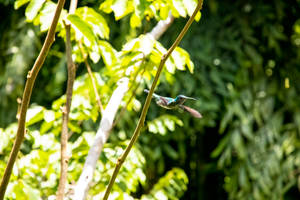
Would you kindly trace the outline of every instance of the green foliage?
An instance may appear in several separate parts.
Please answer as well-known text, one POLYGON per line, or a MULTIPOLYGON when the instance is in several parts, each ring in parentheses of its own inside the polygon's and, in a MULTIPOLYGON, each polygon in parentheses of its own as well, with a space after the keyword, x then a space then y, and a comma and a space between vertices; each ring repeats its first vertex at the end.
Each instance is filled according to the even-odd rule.
MULTIPOLYGON (((67 11, 63 10, 57 30, 59 36, 65 38, 64 24, 69 22, 72 26, 71 39, 73 46, 73 57, 77 63, 83 62, 86 55, 96 64, 106 66, 100 69, 100 73, 95 73, 97 89, 100 94, 102 104, 106 104, 119 79, 125 76, 130 78, 130 88, 140 86, 138 93, 140 95, 143 85, 150 83, 162 56, 167 50, 149 35, 140 35, 125 43, 121 51, 117 52, 109 42, 110 29, 107 22, 107 17, 97 10, 87 6, 77 8, 75 14, 67 15, 67 11)), ((32 103, 27 113, 26 124, 28 128, 25 141, 22 147, 22 152, 16 164, 19 170, 14 170, 7 198, 21 198, 30 199, 53 198, 56 192, 59 176, 59 136, 61 131, 62 115, 61 109, 65 103, 65 96, 63 95, 52 102, 49 108, 32 103)), ((69 165, 69 171, 68 176, 69 182, 75 181, 79 178, 85 158, 92 143, 98 123, 99 111, 91 82, 87 74, 77 76, 74 86, 70 116, 69 126, 71 134, 69 141, 72 155, 69 165)), ((146 182, 147 176, 144 169, 146 165, 146 160, 139 146, 133 149, 120 172, 113 188, 112 197, 118 199, 133 199, 132 194, 139 193, 141 187, 146 188, 151 186, 146 182)), ((94 176, 88 198, 100 198, 103 194, 113 170, 114 165, 128 143, 123 134, 119 134, 124 142, 108 143, 103 150, 94 176)), ((16 10, 28 2, 25 12, 26 20, 39 27, 42 32, 48 30, 54 13, 56 4, 51 1, 15 1, 16 10)), ((170 171, 160 179, 149 195, 159 195, 164 194, 173 199, 177 199, 182 196, 187 187, 188 180, 184 172, 177 168, 170 171), (164 184, 170 181, 169 185, 164 184)), ((186 51, 178 46, 167 63, 167 69, 163 71, 167 81, 171 82, 176 69, 185 70, 186 66, 192 73, 195 67, 186 51)), ((149 123, 149 127, 158 125, 158 132, 165 135, 168 130, 174 131, 176 124, 182 126, 182 121, 175 116, 165 115, 164 117, 160 117, 149 123)), ((142 25, 142 19, 150 14, 144 14, 150 11, 150 2, 140 2, 134 1, 135 6, 140 10, 135 10, 129 24, 134 28, 142 25)), ((1 129, 3 139, 1 151, 3 158, 7 160, 8 149, 12 144, 12 140, 9 141, 11 129, 1 129)), ((110 6, 112 10, 127 4, 122 12, 118 12, 118 20, 133 11, 132 1, 119 1, 110 6)), ((160 149, 174 159, 178 158, 177 152, 168 144, 164 144, 160 149)), ((139 111, 141 106, 136 96, 128 106, 129 111, 139 111)), ((123 101, 124 106, 129 99, 135 92, 131 89, 123 101)), ((5 167, 5 162, 1 163, 1 169, 5 167)), ((121 132, 127 129, 116 129, 121 132)), ((16 133, 16 125, 12 131, 16 133)), ((161 176, 165 169, 161 168, 161 176)), ((156 4, 156 10, 161 9, 156 4)), ((134 126, 133 120, 129 126, 134 126)), ((182 9, 179 5, 176 9, 182 9)), ((161 164, 164 159, 160 158, 161 164)))
MULTIPOLYGON (((179 0, 168 1, 166 0, 158 1, 136 0, 115 0, 117 1, 109 0, 105 0, 100 6, 100 10, 105 11, 103 12, 109 13, 113 12, 117 21, 129 14, 131 14, 130 19, 130 26, 134 28, 142 26, 142 21, 145 16, 147 20, 152 18, 161 19, 166 19, 170 11, 174 17, 186 17, 187 15, 191 16, 197 4, 197 0, 187 0, 183 1, 179 0)), ((196 21, 199 21, 200 17, 200 11, 196 17, 196 21)))
POLYGON ((183 126, 183 122, 178 118, 174 116, 170 115, 163 115, 147 123, 149 132, 151 132, 155 134, 158 133, 163 135, 167 134, 167 130, 172 131, 176 130, 175 129, 175 124, 182 126, 183 126))
MULTIPOLYGON (((200 120, 192 119, 188 114, 162 109, 151 103, 145 126, 137 144, 122 168, 113 189, 112 199, 249 199, 253 200, 274 199, 298 199, 299 194, 300 140, 299 80, 300 36, 299 1, 295 0, 287 2, 279 0, 265 1, 219 1, 211 0, 204 3, 205 18, 198 24, 193 24, 184 40, 167 61, 157 89, 160 94, 174 97, 180 93, 200 99, 186 104, 200 111, 204 117, 200 120)), ((57 30, 57 38, 41 72, 33 94, 33 100, 27 115, 27 133, 8 190, 8 199, 37 199, 54 198, 59 178, 59 137, 61 130, 61 107, 65 105, 64 86, 66 79, 64 48, 65 29, 63 21, 72 25, 71 37, 73 50, 73 57, 78 65, 69 124, 71 135, 69 141, 72 155, 69 165, 68 179, 70 183, 77 180, 101 118, 91 82, 82 63, 86 55, 94 73, 98 92, 105 107, 119 79, 125 76, 129 78, 129 89, 122 102, 122 107, 127 106, 127 110, 116 125, 100 157, 88 198, 101 198, 117 159, 126 145, 135 127, 144 98, 143 87, 149 87, 162 56, 183 26, 183 20, 177 19, 161 39, 157 41, 147 34, 157 20, 166 19, 170 11, 175 18, 190 16, 196 4, 196 0, 151 1, 141 0, 108 0, 101 2, 90 0, 80 2, 75 14, 69 16, 64 9, 57 30), (132 95, 132 101, 126 105, 132 95)), ((56 5, 53 1, 18 0, 14 2, 0 1, 5 5, 15 6, 16 12, 8 9, 7 20, 0 23, 2 30, 0 48, 1 57, 0 80, 0 122, 1 126, 0 133, 0 178, 4 170, 16 131, 15 119, 17 107, 16 98, 21 96, 26 72, 30 67, 44 37, 44 33, 49 27, 56 5), (27 24, 22 18, 25 14, 27 24)))
MULTIPOLYGON (((260 2, 255 4, 248 2, 237 2, 230 5, 211 1, 209 5, 210 13, 199 29, 191 29, 191 33, 185 41, 184 47, 189 47, 195 50, 194 58, 195 64, 202 66, 194 71, 198 73, 197 82, 201 84, 201 90, 197 90, 197 85, 190 84, 190 89, 195 92, 195 96, 201 96, 204 117, 214 119, 212 124, 206 119, 205 125, 211 125, 222 135, 218 136, 215 132, 214 137, 221 137, 219 144, 211 154, 211 158, 217 158, 214 164, 218 169, 224 173, 224 187, 230 199, 281 199, 285 198, 297 199, 290 191, 298 192, 297 183, 299 186, 299 124, 297 120, 299 113, 299 106, 297 106, 299 99, 299 87, 295 78, 300 76, 297 61, 299 57, 299 49, 292 40, 296 36, 294 23, 297 23, 299 8, 295 11, 287 11, 289 6, 281 1, 273 1, 269 3, 260 2), (233 7, 237 10, 229 14, 233 7), (225 17, 221 17, 221 13, 227 13, 225 17), (195 35, 201 36, 196 39, 195 35)), ((189 75, 179 74, 178 82, 188 79, 189 75)))
POLYGON ((161 200, 174 199, 174 200, 180 198, 183 194, 187 187, 188 182, 188 178, 183 170, 178 168, 174 168, 166 173, 166 175, 159 180, 154 186, 152 190, 147 195, 143 195, 141 199, 144 200, 157 199, 161 200))

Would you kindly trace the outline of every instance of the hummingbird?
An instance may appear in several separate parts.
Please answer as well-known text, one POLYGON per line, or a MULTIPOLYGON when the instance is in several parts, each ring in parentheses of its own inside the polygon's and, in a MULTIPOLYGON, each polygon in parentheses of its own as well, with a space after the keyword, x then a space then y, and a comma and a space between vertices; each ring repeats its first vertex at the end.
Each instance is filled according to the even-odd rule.
MULTIPOLYGON (((197 100, 197 99, 183 95, 178 95, 176 98, 166 97, 161 96, 154 93, 152 97, 155 99, 157 105, 162 107, 166 109, 181 109, 189 113, 194 117, 198 118, 202 118, 202 115, 196 110, 187 106, 183 105, 185 101, 189 99, 192 100, 197 100)), ((149 90, 145 89, 144 88, 144 92, 149 93, 149 90)))

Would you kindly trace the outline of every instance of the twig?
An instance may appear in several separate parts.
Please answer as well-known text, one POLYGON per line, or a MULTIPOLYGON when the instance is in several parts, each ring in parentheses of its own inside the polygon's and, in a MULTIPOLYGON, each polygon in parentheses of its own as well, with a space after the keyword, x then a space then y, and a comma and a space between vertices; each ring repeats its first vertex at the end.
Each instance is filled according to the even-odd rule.
POLYGON ((19 118, 18 123, 18 128, 14 145, 9 158, 2 180, 0 188, 0 200, 3 200, 5 193, 12 171, 13 166, 25 135, 25 126, 26 114, 30 100, 32 92, 33 87, 37 76, 43 64, 51 46, 54 41, 55 37, 55 30, 62 10, 65 2, 65 0, 59 0, 56 9, 52 22, 41 50, 32 68, 28 73, 22 100, 19 118))
MULTIPOLYGON (((118 108, 121 102, 124 95, 128 90, 127 83, 123 81, 124 82, 118 81, 122 83, 114 90, 113 94, 110 99, 108 105, 114 105, 111 109, 107 106, 104 112, 98 129, 92 146, 89 151, 89 153, 87 157, 81 174, 79 180, 78 180, 74 189, 74 194, 72 198, 74 200, 84 200, 86 196, 90 186, 92 179, 93 174, 95 170, 97 161, 103 148, 103 146, 106 142, 112 129, 113 122, 107 127, 107 124, 103 122, 105 119, 104 113, 110 113, 111 123, 114 119, 116 114, 115 108, 118 108)), ((162 34, 167 30, 161 27, 159 21, 158 24, 153 28, 158 30, 156 31, 161 31, 162 34)), ((155 37, 155 35, 152 35, 151 31, 149 34, 155 37)), ((126 78, 125 81, 129 81, 126 78)))
POLYGON ((98 93, 96 84, 95 79, 90 66, 87 59, 87 56, 84 54, 82 44, 80 40, 79 45, 79 47, 84 60, 85 65, 87 69, 89 76, 91 80, 94 92, 98 106, 100 110, 101 116, 103 113, 103 106, 101 102, 100 95, 98 93))
POLYGON ((129 143, 121 157, 119 157, 115 168, 113 174, 111 178, 103 199, 107 200, 118 173, 122 165, 130 151, 137 139, 143 126, 144 126, 144 122, 146 117, 153 93, 159 78, 161 72, 167 59, 178 45, 187 31, 194 20, 195 17, 197 13, 202 7, 203 0, 199 0, 197 6, 192 15, 186 24, 181 32, 178 36, 173 44, 169 49, 166 54, 162 56, 160 64, 158 68, 153 82, 151 86, 151 88, 147 96, 141 115, 139 121, 132 137, 129 143))
MULTIPOLYGON (((65 190, 67 181, 67 177, 68 165, 69 158, 67 150, 68 138, 68 130, 69 114, 72 100, 73 86, 76 74, 76 68, 74 63, 72 59, 72 54, 71 35, 70 31, 71 29, 71 25, 65 23, 66 33, 66 44, 65 42, 66 48, 67 63, 68 73, 68 77, 66 93, 66 105, 64 106, 62 114, 63 114, 62 122, 61 143, 61 171, 58 189, 57 196, 57 200, 63 200, 65 195, 65 190)), ((77 6, 77 0, 72 0, 70 4, 69 14, 71 14, 75 13, 75 10, 77 6)))

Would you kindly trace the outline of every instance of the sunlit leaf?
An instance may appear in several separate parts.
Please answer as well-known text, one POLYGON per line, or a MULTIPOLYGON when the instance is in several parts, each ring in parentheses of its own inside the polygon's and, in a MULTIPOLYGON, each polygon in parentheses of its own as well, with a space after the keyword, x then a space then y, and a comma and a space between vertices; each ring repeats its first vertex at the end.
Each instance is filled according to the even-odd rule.
POLYGON ((129 13, 133 11, 133 8, 132 1, 126 0, 115 0, 111 6, 111 8, 113 11, 115 15, 115 19, 118 20, 125 16, 129 13))
POLYGON ((26 119, 26 125, 28 126, 33 124, 43 119, 44 117, 44 113, 43 115, 44 108, 41 106, 33 106, 29 108, 27 112, 26 119))
POLYGON ((174 7, 180 15, 180 16, 185 17, 186 17, 186 9, 183 2, 180 0, 172 0, 172 6, 174 6, 174 7))
POLYGON ((142 23, 141 24, 141 20, 136 14, 132 14, 130 18, 130 26, 134 28, 139 27, 140 27, 142 23))
MULTIPOLYGON (((34 19, 34 24, 36 25, 40 25, 41 29, 41 31, 45 31, 48 30, 52 22, 57 5, 54 3, 50 1, 46 1, 46 2, 35 20, 34 19)), ((62 14, 63 16, 64 11, 63 9, 62 14)))
POLYGON ((188 178, 184 171, 182 169, 176 168, 171 169, 173 170, 168 171, 164 177, 160 178, 158 182, 156 183, 150 192, 146 195, 142 195, 142 200, 155 199, 169 199, 180 198, 184 193, 184 192, 187 188, 188 178))
POLYGON ((103 41, 99 41, 99 47, 102 58, 104 62, 107 66, 112 66, 117 60, 116 54, 117 54, 116 50, 107 42, 103 41))
POLYGON ((36 16, 42 7, 46 0, 31 0, 29 4, 26 9, 25 14, 28 21, 32 21, 36 16))
POLYGON ((75 14, 70 14, 72 15, 68 15, 67 19, 69 20, 74 27, 76 27, 76 33, 80 39, 80 35, 82 35, 86 37, 89 41, 90 42, 89 44, 85 43, 87 47, 88 45, 89 47, 95 44, 96 44, 97 39, 96 38, 91 27, 77 15, 75 14))
POLYGON ((184 7, 185 7, 189 16, 191 16, 193 13, 197 5, 197 1, 195 0, 183 0, 184 7))
POLYGON ((31 0, 18 0, 14 2, 14 8, 17 9, 19 8, 30 1, 31 0))
POLYGON ((108 39, 109 37, 109 28, 104 17, 93 9, 88 7, 81 7, 76 10, 76 14, 78 14, 78 16, 82 17, 83 20, 91 26, 94 33, 94 34, 98 34, 101 38, 108 39))

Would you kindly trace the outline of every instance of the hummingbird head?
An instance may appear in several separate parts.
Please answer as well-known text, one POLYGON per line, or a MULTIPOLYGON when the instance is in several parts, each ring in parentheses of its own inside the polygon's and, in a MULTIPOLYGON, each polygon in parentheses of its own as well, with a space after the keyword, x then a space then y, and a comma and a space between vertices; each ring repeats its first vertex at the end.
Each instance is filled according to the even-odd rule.
POLYGON ((186 100, 190 99, 193 100, 197 100, 197 99, 190 97, 188 97, 184 95, 179 95, 175 98, 175 102, 177 102, 179 104, 183 104, 186 100))

